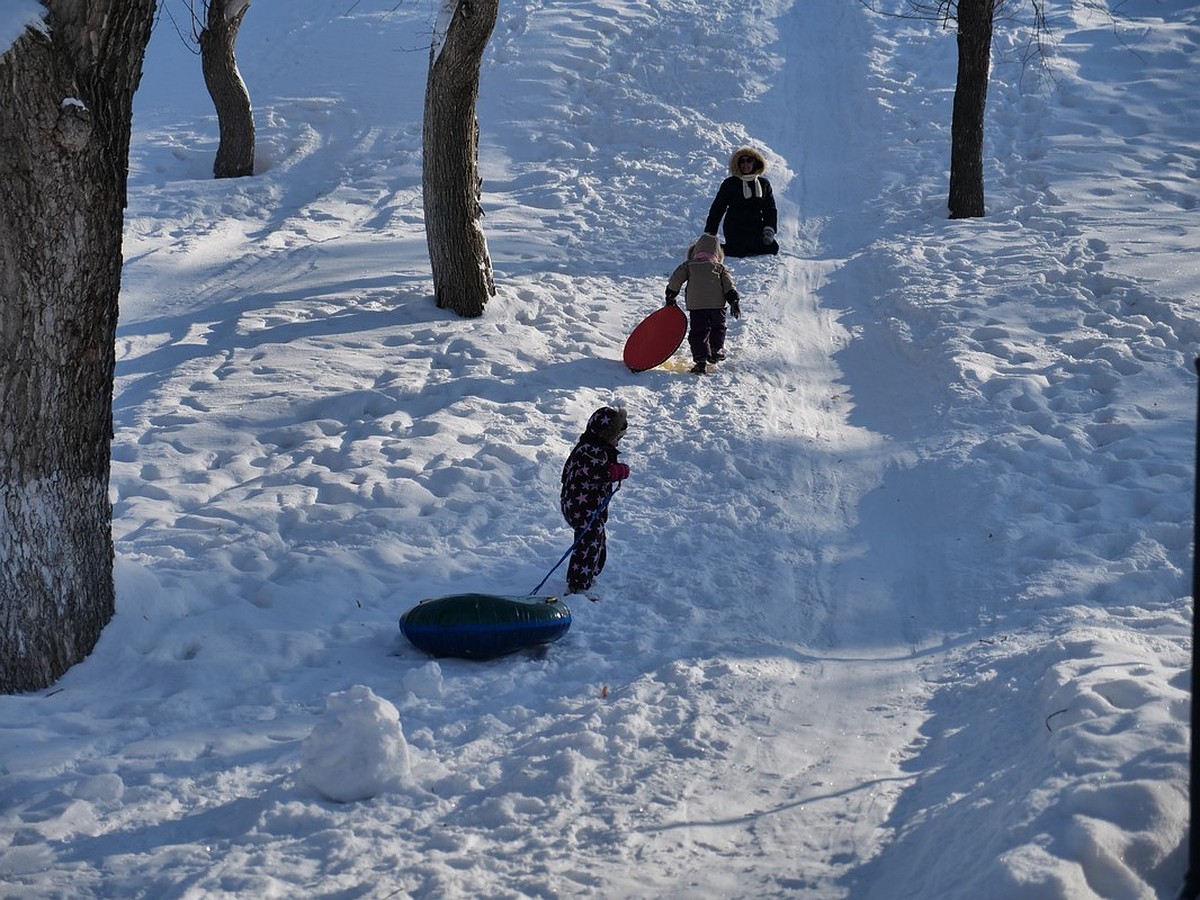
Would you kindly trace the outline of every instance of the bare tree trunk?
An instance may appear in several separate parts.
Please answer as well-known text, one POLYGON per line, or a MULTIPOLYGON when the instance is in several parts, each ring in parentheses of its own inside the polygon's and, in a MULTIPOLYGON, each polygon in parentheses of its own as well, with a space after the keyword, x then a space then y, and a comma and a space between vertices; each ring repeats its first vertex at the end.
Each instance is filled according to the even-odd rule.
POLYGON ((482 57, 499 14, 499 0, 457 0, 443 42, 432 47, 425 100, 423 134, 423 195, 425 222, 437 306, 450 309, 464 317, 480 317, 489 298, 495 294, 491 263, 482 227, 481 184, 477 165, 479 129, 476 114, 482 57))
POLYGON ((985 215, 983 153, 986 97, 990 70, 990 56, 996 0, 959 0, 957 7, 958 72, 953 106, 951 164, 948 205, 951 218, 979 217, 985 215))
POLYGON ((48 33, 27 31, 0 60, 0 346, 0 573, 0 691, 7 693, 44 688, 91 651, 113 612, 111 509, 108 493, 115 341, 122 260, 121 244, 133 99, 153 18, 156 0, 46 0, 48 33))
POLYGON ((218 117, 220 140, 214 166, 214 178, 251 176, 254 171, 256 133, 250 98, 236 63, 235 47, 238 31, 249 6, 249 0, 207 0, 206 26, 199 35, 203 76, 218 117))

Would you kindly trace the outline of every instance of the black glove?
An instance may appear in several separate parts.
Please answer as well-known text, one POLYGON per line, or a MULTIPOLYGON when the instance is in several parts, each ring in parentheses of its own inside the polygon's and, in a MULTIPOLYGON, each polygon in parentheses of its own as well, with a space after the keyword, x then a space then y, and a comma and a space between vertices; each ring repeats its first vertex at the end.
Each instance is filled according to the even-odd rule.
POLYGON ((677 299, 676 301, 677 293, 667 291, 664 306, 677 306, 677 299))
POLYGON ((726 296, 730 309, 731 314, 735 319, 739 319, 741 314, 740 305, 740 300, 738 294, 734 291, 730 291, 726 296))

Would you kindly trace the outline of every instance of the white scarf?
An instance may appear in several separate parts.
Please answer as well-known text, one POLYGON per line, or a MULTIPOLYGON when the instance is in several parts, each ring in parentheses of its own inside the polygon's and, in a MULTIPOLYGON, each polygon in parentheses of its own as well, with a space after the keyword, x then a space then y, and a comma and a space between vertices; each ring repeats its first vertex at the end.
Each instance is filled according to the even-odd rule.
POLYGON ((743 193, 745 199, 749 199, 753 196, 761 199, 763 195, 762 187, 757 174, 753 175, 741 175, 737 176, 743 181, 743 193))

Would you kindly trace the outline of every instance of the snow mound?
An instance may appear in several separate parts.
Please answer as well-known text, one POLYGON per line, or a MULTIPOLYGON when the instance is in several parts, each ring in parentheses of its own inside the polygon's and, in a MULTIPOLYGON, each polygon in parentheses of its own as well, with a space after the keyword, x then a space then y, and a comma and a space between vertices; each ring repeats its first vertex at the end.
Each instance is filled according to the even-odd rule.
POLYGON ((410 773, 408 746, 403 733, 398 712, 394 705, 363 685, 355 685, 347 690, 331 694, 327 699, 325 713, 303 744, 301 751, 303 780, 327 798, 337 802, 350 802, 369 799, 401 785, 410 773))

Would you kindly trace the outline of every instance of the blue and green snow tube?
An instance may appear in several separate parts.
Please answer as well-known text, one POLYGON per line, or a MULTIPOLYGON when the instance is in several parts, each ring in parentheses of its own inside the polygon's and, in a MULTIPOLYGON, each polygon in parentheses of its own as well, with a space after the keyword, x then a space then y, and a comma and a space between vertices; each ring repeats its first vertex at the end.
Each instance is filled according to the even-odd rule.
POLYGON ((483 659, 489 659, 512 653, 528 647, 552 643, 562 637, 570 627, 572 619, 570 610, 559 598, 551 596, 509 596, 475 593, 464 593, 423 600, 403 614, 399 621, 400 630, 412 644, 431 655, 483 659))

